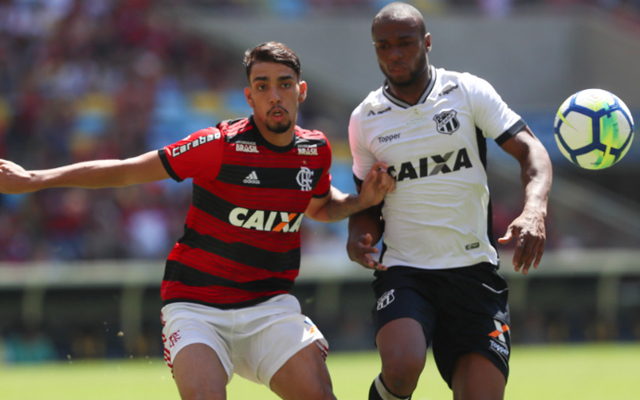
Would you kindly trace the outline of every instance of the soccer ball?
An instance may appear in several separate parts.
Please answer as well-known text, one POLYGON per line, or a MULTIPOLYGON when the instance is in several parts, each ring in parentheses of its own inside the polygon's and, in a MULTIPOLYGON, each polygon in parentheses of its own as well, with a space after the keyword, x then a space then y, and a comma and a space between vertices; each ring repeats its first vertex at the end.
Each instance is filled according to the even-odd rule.
POLYGON ((622 159, 629 149, 633 139, 634 127, 632 116, 628 108, 616 95, 601 89, 587 89, 575 93, 563 102, 556 115, 554 125, 554 135, 558 146, 562 154, 574 164, 582 168, 594 170, 608 168, 622 159))

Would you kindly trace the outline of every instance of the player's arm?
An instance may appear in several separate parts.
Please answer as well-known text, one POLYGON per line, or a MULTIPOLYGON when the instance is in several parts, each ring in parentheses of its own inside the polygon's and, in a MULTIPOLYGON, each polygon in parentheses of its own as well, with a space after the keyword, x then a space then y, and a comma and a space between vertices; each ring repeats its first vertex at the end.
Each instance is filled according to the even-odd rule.
POLYGON ((383 199, 385 195, 393 190, 395 186, 395 181, 386 171, 387 165, 383 162, 376 162, 369 172, 363 184, 363 188, 358 195, 343 193, 332 185, 327 195, 321 198, 313 198, 305 211, 306 216, 317 221, 330 222, 341 220, 370 207, 379 204, 383 199))
POLYGON ((112 187, 121 187, 167 179, 169 175, 162 164, 157 149, 136 157, 123 160, 98 160, 78 163, 51 169, 28 171, 15 163, 5 160, 0 160, 0 193, 15 194, 32 192, 48 188, 61 187, 74 187, 94 189, 112 187))
MULTIPOLYGON (((348 226, 349 234, 347 242, 347 252, 350 259, 366 268, 380 270, 386 270, 386 266, 382 265, 372 257, 372 253, 378 253, 379 251, 375 246, 381 238, 383 233, 383 223, 381 217, 381 212, 382 204, 378 205, 359 212, 350 217, 348 226)), ((358 193, 361 189, 361 185, 357 185, 358 193)))
POLYGON ((525 200, 522 213, 510 224, 505 235, 497 241, 504 244, 515 238, 517 242, 513 260, 513 264, 517 272, 522 268, 523 275, 527 273, 531 265, 537 268, 543 255, 546 239, 545 220, 547 213, 547 204, 552 181, 552 166, 547 151, 529 128, 525 128, 502 144, 502 148, 519 162, 521 169, 521 179, 525 194, 525 200))

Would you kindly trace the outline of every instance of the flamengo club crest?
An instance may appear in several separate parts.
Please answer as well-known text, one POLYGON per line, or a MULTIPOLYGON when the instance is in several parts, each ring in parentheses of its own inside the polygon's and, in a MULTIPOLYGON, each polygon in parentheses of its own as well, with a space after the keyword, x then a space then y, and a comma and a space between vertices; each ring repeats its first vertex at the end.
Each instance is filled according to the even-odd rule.
POLYGON ((300 171, 297 173, 296 180, 302 191, 312 191, 311 183, 312 185, 312 178, 314 173, 315 172, 306 167, 301 167, 300 171))
POLYGON ((454 132, 460 127, 460 123, 457 118, 457 112, 454 110, 448 110, 450 111, 445 111, 437 115, 433 118, 437 125, 437 131, 441 133, 450 135, 454 132))

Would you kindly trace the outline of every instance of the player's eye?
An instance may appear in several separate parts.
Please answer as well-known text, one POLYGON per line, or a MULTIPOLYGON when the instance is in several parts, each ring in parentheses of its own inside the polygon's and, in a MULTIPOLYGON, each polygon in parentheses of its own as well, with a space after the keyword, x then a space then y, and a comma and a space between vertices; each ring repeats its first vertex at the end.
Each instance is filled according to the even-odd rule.
POLYGON ((290 83, 286 82, 288 83, 284 83, 283 82, 282 87, 286 89, 291 88, 292 84, 291 86, 291 83, 290 83))

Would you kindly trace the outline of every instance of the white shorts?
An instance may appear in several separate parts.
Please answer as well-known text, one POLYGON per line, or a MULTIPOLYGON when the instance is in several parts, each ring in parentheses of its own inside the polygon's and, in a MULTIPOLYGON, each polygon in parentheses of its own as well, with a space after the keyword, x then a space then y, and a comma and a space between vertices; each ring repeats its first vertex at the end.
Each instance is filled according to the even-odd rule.
POLYGON ((252 307, 226 310, 192 303, 171 303, 162 308, 164 356, 167 365, 172 368, 172 362, 180 350, 188 345, 196 343, 206 344, 216 352, 225 370, 230 381, 234 373, 252 381, 270 387, 271 378, 284 364, 288 359, 313 342, 317 344, 325 358, 328 350, 328 344, 323 335, 311 320, 302 314, 299 302, 294 296, 284 293, 252 307))

